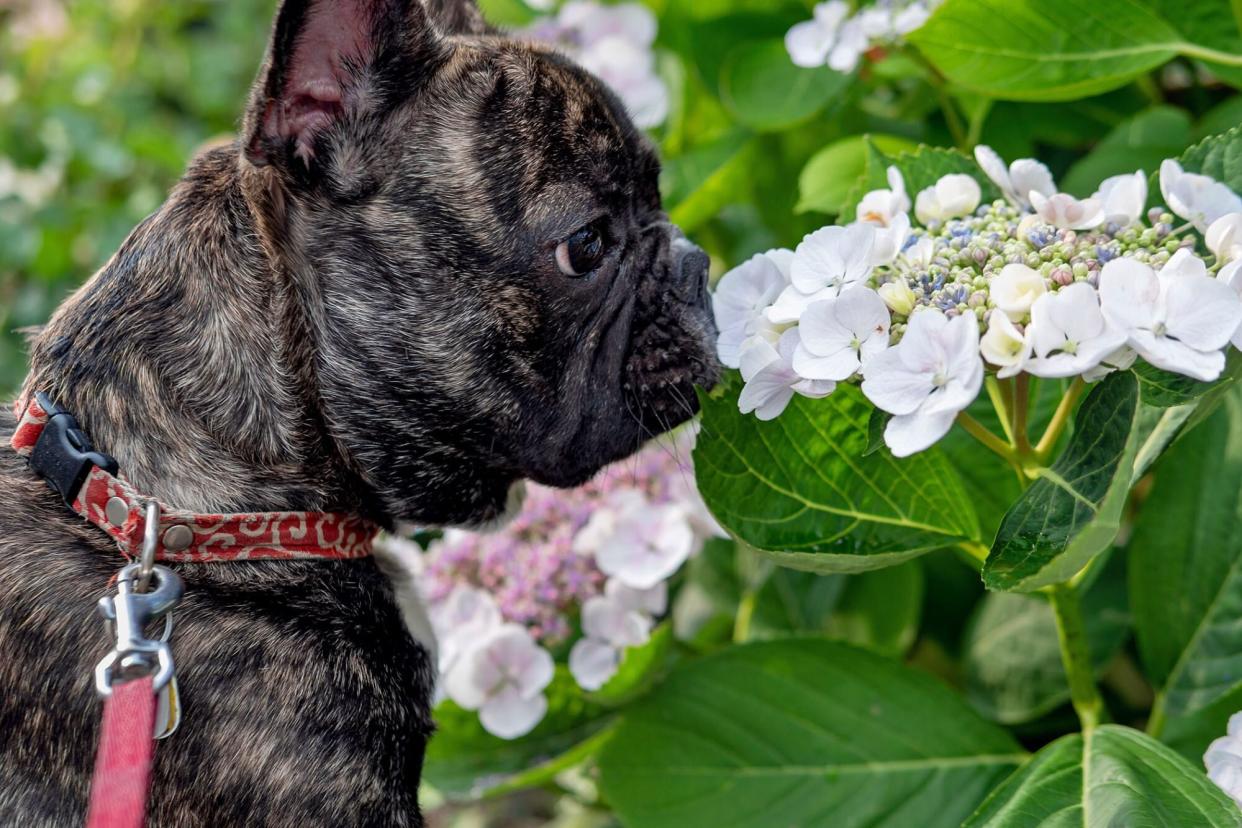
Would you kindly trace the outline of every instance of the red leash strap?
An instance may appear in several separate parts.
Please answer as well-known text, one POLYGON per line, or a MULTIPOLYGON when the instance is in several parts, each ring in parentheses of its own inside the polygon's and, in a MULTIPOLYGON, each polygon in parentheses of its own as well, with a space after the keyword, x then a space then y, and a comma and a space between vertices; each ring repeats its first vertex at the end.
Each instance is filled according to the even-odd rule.
POLYGON ((157 703, 152 676, 117 684, 105 702, 86 824, 87 828, 143 828, 154 746, 154 725, 157 703))

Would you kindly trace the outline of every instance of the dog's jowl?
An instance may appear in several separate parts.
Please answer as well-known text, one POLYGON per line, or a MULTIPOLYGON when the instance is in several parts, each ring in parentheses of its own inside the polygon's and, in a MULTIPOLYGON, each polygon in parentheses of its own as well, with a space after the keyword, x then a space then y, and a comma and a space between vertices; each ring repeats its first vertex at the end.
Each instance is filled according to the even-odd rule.
MULTIPOLYGON (((235 142, 202 152, 169 198, 32 340, 32 367, 18 407, 27 418, 37 392, 72 415, 98 452, 116 458, 118 479, 174 514, 332 512, 368 525, 488 524, 515 507, 523 480, 575 485, 693 413, 696 386, 716 379, 704 255, 667 222, 658 199, 656 155, 607 88, 564 58, 489 31, 473 5, 451 0, 286 0, 235 142)), ((186 583, 172 638, 184 715, 179 731, 158 746, 147 808, 151 825, 419 825, 417 787, 431 723, 432 659, 404 627, 391 582, 372 556, 239 560, 167 563, 186 583)), ((91 672, 111 643, 93 607, 125 561, 112 535, 142 528, 110 489, 93 520, 84 520, 8 445, 18 422, 5 413, 0 433, 0 826, 80 825, 85 809, 101 714, 91 672)), ((197 540, 163 533, 165 553, 197 540)))

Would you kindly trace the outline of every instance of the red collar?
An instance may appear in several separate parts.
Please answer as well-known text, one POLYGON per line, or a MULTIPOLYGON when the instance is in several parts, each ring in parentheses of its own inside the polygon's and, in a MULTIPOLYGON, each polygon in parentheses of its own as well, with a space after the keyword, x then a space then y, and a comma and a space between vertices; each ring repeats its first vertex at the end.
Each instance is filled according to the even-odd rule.
MULTIPOLYGON (((161 505, 155 560, 178 562, 215 562, 274 559, 349 559, 370 556, 378 527, 363 518, 343 514, 316 512, 277 512, 214 514, 197 514, 161 505)), ((89 445, 78 455, 89 458, 79 486, 76 477, 71 485, 77 492, 62 493, 74 512, 112 536, 128 559, 137 559, 142 547, 145 526, 144 506, 149 500, 119 475, 111 458, 90 451, 89 445), (97 464, 102 459, 112 466, 112 471, 97 464)), ((60 410, 49 411, 34 394, 16 404, 18 423, 10 442, 16 453, 30 459, 51 417, 67 417, 77 438, 85 440, 68 414, 60 410)))

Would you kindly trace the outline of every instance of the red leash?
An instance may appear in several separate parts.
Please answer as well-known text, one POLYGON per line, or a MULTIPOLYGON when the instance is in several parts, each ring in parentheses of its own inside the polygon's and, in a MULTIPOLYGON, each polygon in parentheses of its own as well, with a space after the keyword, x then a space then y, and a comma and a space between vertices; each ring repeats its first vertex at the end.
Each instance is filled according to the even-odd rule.
POLYGON ((86 823, 87 828, 143 828, 154 746, 153 733, 157 702, 152 676, 148 676, 116 685, 105 703, 86 823))
MULTIPOLYGON (((121 474, 116 459, 94 448, 74 418, 41 393, 34 393, 16 403, 17 426, 9 444, 62 497, 69 508, 113 538, 130 563, 118 574, 116 595, 101 599, 98 610, 115 625, 116 645, 95 668, 96 691, 106 700, 87 816, 87 828, 143 828, 154 746, 158 695, 175 677, 169 638, 172 629, 171 610, 181 598, 183 586, 176 572, 154 564, 156 560, 200 563, 276 559, 351 559, 370 556, 378 526, 354 515, 320 512, 290 512, 199 514, 164 506, 137 491, 121 474), (166 631, 159 641, 145 638, 147 624, 164 617, 166 631)), ((170 698, 176 696, 174 682, 169 690, 170 698)))

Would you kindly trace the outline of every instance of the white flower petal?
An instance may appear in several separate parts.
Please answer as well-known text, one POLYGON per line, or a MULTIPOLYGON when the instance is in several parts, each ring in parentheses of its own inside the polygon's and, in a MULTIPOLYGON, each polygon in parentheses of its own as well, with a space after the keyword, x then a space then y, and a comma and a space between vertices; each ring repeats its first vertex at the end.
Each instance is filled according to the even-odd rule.
POLYGON ((923 404, 934 389, 933 377, 924 372, 909 370, 903 362, 899 344, 898 348, 892 348, 872 360, 861 387, 865 396, 880 409, 895 415, 912 414, 923 404))
POLYGON ((919 413, 892 417, 885 429, 885 442, 895 457, 906 457, 929 448, 945 436, 951 428, 956 418, 956 412, 947 411, 934 414, 925 414, 919 413))
POLYGON ((1016 322, 1022 320, 1030 311, 1035 302, 1047 291, 1046 281, 1040 273, 1021 263, 1012 263, 1006 265, 992 281, 989 287, 989 293, 994 305, 1016 322))
POLYGON ((1228 285, 1209 276, 1196 274, 1171 277, 1166 288, 1167 326, 1168 334, 1188 346, 1201 351, 1217 350, 1224 347, 1242 322, 1242 301, 1228 285))
POLYGON ((490 733, 500 738, 512 740, 527 734, 542 720, 547 710, 547 698, 541 694, 526 698, 522 697, 512 688, 508 688, 490 699, 479 708, 480 723, 490 733))
POLYGON ((1099 293, 1102 310, 1106 319, 1122 330, 1149 329, 1156 324, 1156 306, 1161 292, 1159 279, 1154 271, 1147 265, 1122 256, 1108 262, 1101 271, 1099 279, 1099 293))
POLYGON ((786 49, 793 63, 802 68, 815 68, 826 64, 828 55, 833 45, 835 38, 835 32, 827 32, 814 20, 807 20, 794 25, 785 36, 786 49))
POLYGON ((1132 223, 1141 217, 1146 206, 1148 187, 1146 174, 1141 170, 1131 174, 1124 174, 1110 177, 1103 181, 1092 197, 1100 201, 1106 220, 1124 226, 1132 223))
POLYGON ((570 652, 568 662, 569 669, 579 686, 588 691, 597 691, 607 683, 618 671, 621 659, 621 650, 603 641, 590 638, 583 638, 576 642, 570 652))

